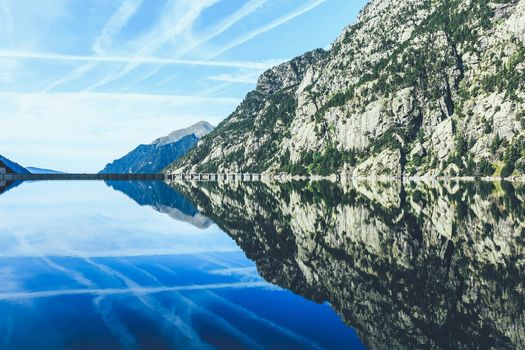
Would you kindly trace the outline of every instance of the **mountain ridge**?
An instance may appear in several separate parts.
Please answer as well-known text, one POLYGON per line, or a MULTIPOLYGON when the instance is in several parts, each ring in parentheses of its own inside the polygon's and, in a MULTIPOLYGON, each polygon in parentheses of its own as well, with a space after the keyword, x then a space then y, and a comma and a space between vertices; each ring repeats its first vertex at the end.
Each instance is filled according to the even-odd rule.
POLYGON ((256 89, 248 94, 240 106, 211 133, 202 139, 197 148, 168 168, 165 172, 240 172, 285 173, 301 175, 323 175, 345 173, 356 177, 382 175, 395 176, 518 176, 525 173, 525 73, 525 1, 509 0, 488 1, 446 0, 441 2, 406 0, 371 1, 362 11, 356 23, 346 28, 328 51, 316 50, 266 71, 259 79, 256 89))
POLYGON ((27 170, 32 174, 64 174, 64 172, 59 171, 55 170, 42 168, 36 167, 26 167, 27 170))
POLYGON ((201 121, 196 123, 189 127, 177 130, 172 132, 166 136, 159 138, 151 143, 156 145, 161 146, 171 143, 177 142, 185 136, 193 134, 199 139, 206 135, 214 129, 212 125, 205 121, 201 121))
POLYGON ((0 155, 0 173, 2 173, 2 168, 4 173, 28 174, 30 173, 28 170, 17 163, 10 160, 0 155))
POLYGON ((137 146, 136 148, 124 156, 106 165, 104 169, 100 172, 101 174, 116 173, 122 174, 129 173, 159 173, 167 166, 185 154, 195 146, 201 137, 213 130, 213 126, 205 121, 201 121, 187 128, 176 130, 164 137, 159 138, 155 140, 150 144, 137 146))

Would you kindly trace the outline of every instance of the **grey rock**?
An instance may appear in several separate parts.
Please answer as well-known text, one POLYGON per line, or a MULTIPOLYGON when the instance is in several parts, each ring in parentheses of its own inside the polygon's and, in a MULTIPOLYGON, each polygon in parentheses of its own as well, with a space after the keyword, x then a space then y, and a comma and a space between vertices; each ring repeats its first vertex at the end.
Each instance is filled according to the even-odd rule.
POLYGON ((153 145, 161 146, 176 142, 188 135, 194 134, 199 139, 205 136, 215 129, 214 127, 206 121, 201 121, 187 128, 180 129, 172 132, 168 135, 160 138, 152 142, 153 145))
POLYGON ((144 173, 148 174, 155 173, 159 173, 167 166, 186 154, 195 147, 198 141, 203 137, 209 134, 214 128, 208 122, 199 122, 189 127, 174 131, 167 136, 157 139, 153 143, 146 145, 140 145, 129 153, 107 165, 100 173, 107 174, 113 174, 144 173))
MULTIPOLYGON (((525 129, 519 119, 525 112, 525 1, 484 2, 465 0, 450 2, 409 0, 373 0, 363 9, 356 23, 346 28, 328 50, 313 51, 269 70, 262 75, 255 90, 249 93, 239 107, 191 153, 168 168, 166 172, 199 171, 217 171, 310 174, 347 172, 356 165, 369 164, 377 154, 393 146, 399 149, 401 156, 388 158, 401 163, 387 165, 388 170, 400 167, 402 175, 421 174, 439 174, 453 162, 461 175, 475 175, 474 170, 465 166, 472 159, 477 162, 484 158, 495 165, 499 160, 497 154, 489 149, 491 141, 497 135, 505 141, 501 144, 525 146, 525 129), (411 159, 409 152, 419 143, 425 148, 421 159, 411 159), (460 141, 465 141, 459 151, 457 146, 460 141)), ((368 167, 368 176, 377 176, 382 167, 368 167)))

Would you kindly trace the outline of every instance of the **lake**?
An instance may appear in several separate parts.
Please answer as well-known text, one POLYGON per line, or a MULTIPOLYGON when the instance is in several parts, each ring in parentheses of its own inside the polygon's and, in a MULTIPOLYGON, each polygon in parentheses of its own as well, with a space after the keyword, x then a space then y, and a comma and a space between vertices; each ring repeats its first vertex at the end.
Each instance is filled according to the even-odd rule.
POLYGON ((45 181, 0 184, 0 349, 26 349, 334 349, 525 348, 525 204, 525 187, 517 183, 383 183, 375 182, 205 183, 146 181, 45 181))

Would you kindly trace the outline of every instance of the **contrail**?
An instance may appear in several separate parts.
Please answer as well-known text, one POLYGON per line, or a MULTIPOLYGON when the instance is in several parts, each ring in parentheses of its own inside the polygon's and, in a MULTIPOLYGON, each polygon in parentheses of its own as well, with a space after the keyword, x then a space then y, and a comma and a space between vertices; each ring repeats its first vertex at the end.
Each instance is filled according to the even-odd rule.
POLYGON ((112 295, 143 294, 143 295, 170 292, 201 290, 226 289, 257 288, 269 287, 267 282, 238 282, 235 283, 201 284, 183 286, 163 287, 147 287, 125 288, 111 288, 103 289, 99 288, 87 289, 77 289, 61 290, 45 291, 23 292, 0 293, 0 301, 17 301, 27 299, 47 298, 51 297, 66 296, 89 295, 103 296, 112 295))
POLYGON ((265 62, 247 61, 220 61, 198 60, 175 59, 146 56, 142 57, 132 56, 94 55, 73 55, 53 53, 38 52, 8 51, 0 50, 0 58, 36 59, 42 60, 63 61, 96 62, 125 63, 134 64, 148 64, 183 65, 200 66, 223 67, 258 69, 266 69, 271 67, 274 63, 269 61, 265 62))

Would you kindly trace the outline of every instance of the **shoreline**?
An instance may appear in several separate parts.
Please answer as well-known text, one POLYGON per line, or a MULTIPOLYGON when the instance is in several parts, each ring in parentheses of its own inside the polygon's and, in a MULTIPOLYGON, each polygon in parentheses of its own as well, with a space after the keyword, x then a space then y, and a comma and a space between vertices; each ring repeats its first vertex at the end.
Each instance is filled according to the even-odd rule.
POLYGON ((404 176, 400 177, 392 176, 349 176, 341 174, 334 174, 326 176, 315 175, 307 176, 292 175, 288 174, 248 173, 180 173, 176 174, 166 174, 166 180, 171 181, 210 181, 214 182, 235 181, 243 182, 258 181, 359 181, 396 182, 432 182, 436 181, 441 182, 504 182, 525 183, 525 175, 508 177, 506 178, 491 176, 478 177, 474 176, 404 176))
POLYGON ((361 176, 355 177, 341 174, 337 175, 321 176, 317 175, 307 176, 302 176, 285 174, 227 173, 189 173, 185 174, 0 174, 0 181, 38 181, 61 180, 104 180, 127 181, 139 181, 154 180, 170 182, 176 181, 217 182, 267 182, 272 181, 279 182, 302 181, 320 181, 343 182, 355 181, 386 182, 500 182, 525 183, 525 175, 505 178, 492 176, 486 177, 464 176, 405 176, 401 177, 387 176, 361 176))

